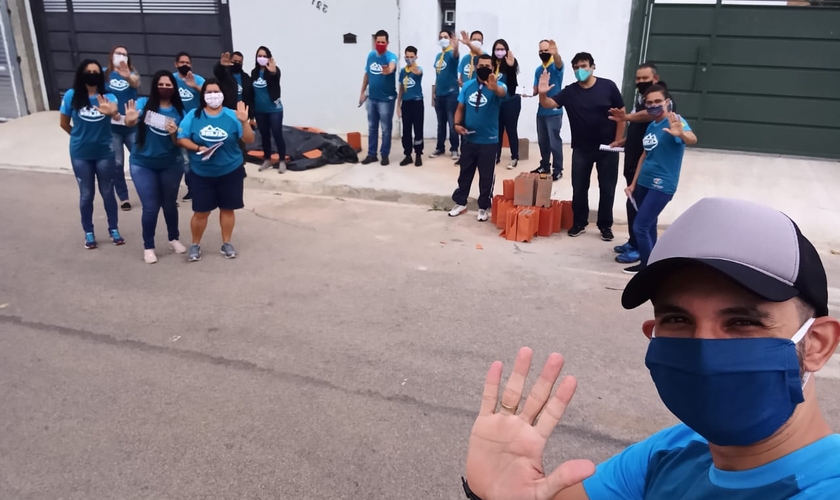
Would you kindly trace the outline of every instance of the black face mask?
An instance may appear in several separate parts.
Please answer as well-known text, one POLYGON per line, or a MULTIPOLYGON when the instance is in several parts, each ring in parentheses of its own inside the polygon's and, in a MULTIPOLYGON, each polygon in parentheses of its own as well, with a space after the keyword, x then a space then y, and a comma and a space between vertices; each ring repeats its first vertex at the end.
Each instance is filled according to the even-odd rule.
POLYGON ((539 53, 539 56, 543 63, 547 63, 551 58, 553 56, 549 53, 541 53, 543 52, 539 53))
POLYGON ((476 72, 477 78, 481 81, 487 81, 487 80, 492 72, 492 69, 487 67, 477 67, 476 72))
POLYGON ((104 82, 102 73, 84 73, 82 77, 82 81, 89 86, 98 86, 104 82))
POLYGON ((241 73, 242 71, 242 63, 233 63, 232 68, 233 72, 237 73, 241 73))
POLYGON ((654 83, 655 82, 638 82, 637 84, 636 82, 636 87, 640 94, 644 95, 647 91, 654 83))
POLYGON ((178 67, 178 71, 182 76, 186 76, 191 70, 191 67, 188 65, 182 65, 178 67))

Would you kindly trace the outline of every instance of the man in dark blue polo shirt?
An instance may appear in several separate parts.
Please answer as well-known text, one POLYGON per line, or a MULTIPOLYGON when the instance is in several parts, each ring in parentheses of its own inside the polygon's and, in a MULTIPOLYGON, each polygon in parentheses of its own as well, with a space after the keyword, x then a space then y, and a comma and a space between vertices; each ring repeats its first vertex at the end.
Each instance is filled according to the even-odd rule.
POLYGON ((595 65, 593 55, 582 51, 574 56, 571 63, 578 83, 569 84, 560 92, 549 96, 554 86, 550 82, 550 75, 546 70, 541 77, 538 86, 541 107, 563 107, 569 120, 572 138, 572 175, 574 223, 568 234, 574 238, 585 232, 589 216, 589 206, 588 193, 593 164, 597 167, 600 194, 597 225, 604 241, 613 241, 613 206, 618 175, 619 153, 600 150, 601 146, 617 147, 623 139, 626 123, 611 121, 609 110, 613 108, 624 108, 623 99, 615 83, 607 79, 594 77, 595 65))
POLYGON ((459 96, 455 120, 457 132, 464 138, 462 149, 458 187, 453 194, 452 198, 456 205, 448 214, 453 218, 465 212, 470 189, 477 169, 479 174, 478 222, 488 221, 493 188, 496 150, 499 142, 499 112, 501 103, 507 92, 507 87, 502 83, 498 83, 497 78, 493 72, 491 55, 478 56, 474 78, 465 82, 459 96))

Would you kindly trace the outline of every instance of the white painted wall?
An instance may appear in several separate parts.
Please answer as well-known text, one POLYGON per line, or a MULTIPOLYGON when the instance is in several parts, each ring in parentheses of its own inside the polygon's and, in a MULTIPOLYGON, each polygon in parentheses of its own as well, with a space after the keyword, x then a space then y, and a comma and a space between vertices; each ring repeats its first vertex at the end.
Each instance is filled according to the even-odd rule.
POLYGON ((364 72, 365 60, 372 47, 372 36, 379 28, 389 31, 393 50, 397 48, 399 38, 397 0, 356 0, 352 2, 324 0, 314 2, 327 4, 326 12, 317 9, 311 0, 231 0, 230 5, 233 45, 245 55, 245 68, 249 71, 253 68, 256 49, 261 45, 269 46, 282 73, 281 83, 285 124, 317 127, 333 133, 357 131, 367 134, 366 108, 358 108, 358 99, 364 72), (343 44, 344 33, 357 34, 358 44, 343 44))
MULTIPOLYGON (((504 38, 509 44, 521 67, 521 82, 532 84, 533 74, 540 62, 538 55, 538 44, 541 39, 555 39, 562 57, 567 64, 564 85, 575 81, 570 62, 575 53, 585 51, 593 55, 596 65, 595 75, 611 79, 621 88, 622 84, 630 16, 631 2, 622 0, 527 0, 527 7, 504 0, 458 0, 456 24, 459 30, 464 29, 468 31, 479 30, 485 34, 485 46, 489 52, 492 43, 499 38, 504 38)), ((537 98, 524 99, 518 128, 520 136, 536 141, 536 120, 537 98)), ((571 140, 568 121, 564 116, 564 125, 561 134, 565 142, 571 140)), ((414 2, 429 2, 432 0, 410 0, 414 2)))

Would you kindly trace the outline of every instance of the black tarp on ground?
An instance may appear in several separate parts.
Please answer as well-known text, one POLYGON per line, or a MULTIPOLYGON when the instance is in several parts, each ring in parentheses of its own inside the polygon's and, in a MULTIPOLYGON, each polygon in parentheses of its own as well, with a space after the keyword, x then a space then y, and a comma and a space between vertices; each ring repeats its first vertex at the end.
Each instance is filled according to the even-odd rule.
MULTIPOLYGON (((302 171, 319 167, 328 164, 358 163, 358 156, 355 150, 344 140, 338 136, 333 134, 311 132, 292 127, 283 126, 284 140, 286 144, 286 155, 291 159, 287 164, 288 169, 292 171, 302 171), (305 158, 304 153, 313 150, 321 150, 321 158, 305 158)), ((246 147, 246 151, 262 151, 262 139, 258 130, 255 130, 256 141, 246 147)), ((261 164, 263 160, 246 154, 246 160, 253 163, 261 164)), ((272 154, 276 154, 277 150, 272 140, 272 154)))

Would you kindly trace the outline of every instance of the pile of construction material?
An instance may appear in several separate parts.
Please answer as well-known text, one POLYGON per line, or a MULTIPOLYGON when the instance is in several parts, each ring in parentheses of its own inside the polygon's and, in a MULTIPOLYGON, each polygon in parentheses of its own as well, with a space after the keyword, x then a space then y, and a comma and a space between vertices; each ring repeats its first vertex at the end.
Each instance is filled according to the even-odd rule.
POLYGON ((493 197, 491 221, 501 230, 500 236, 512 241, 529 242, 536 236, 547 237, 572 227, 573 217, 571 201, 551 200, 552 180, 547 174, 522 173, 514 179, 503 181, 503 194, 493 197))

